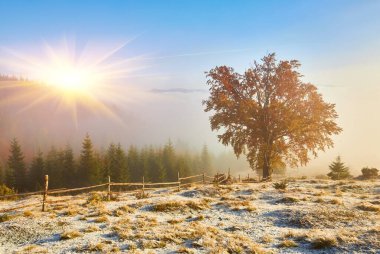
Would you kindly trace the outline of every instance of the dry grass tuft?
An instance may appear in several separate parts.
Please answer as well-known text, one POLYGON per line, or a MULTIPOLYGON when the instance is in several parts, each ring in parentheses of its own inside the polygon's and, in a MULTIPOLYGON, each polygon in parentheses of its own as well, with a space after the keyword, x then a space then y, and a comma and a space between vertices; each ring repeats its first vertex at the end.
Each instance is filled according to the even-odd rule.
POLYGON ((23 212, 23 216, 26 217, 34 217, 33 211, 32 213, 30 210, 27 210, 23 212))
POLYGON ((73 230, 69 231, 66 231, 61 234, 60 237, 61 240, 67 240, 79 237, 83 236, 82 235, 79 231, 73 230))
POLYGON ((151 240, 143 240, 142 243, 142 248, 145 249, 155 249, 162 248, 166 247, 167 243, 163 241, 151 240))
POLYGON ((298 203, 300 200, 294 197, 288 196, 285 197, 277 201, 279 203, 283 203, 287 204, 298 203))
POLYGON ((79 211, 79 209, 78 208, 70 207, 65 211, 64 210, 63 215, 68 216, 74 216, 78 215, 79 211))
POLYGON ((380 206, 374 205, 368 203, 364 203, 359 205, 355 208, 365 211, 378 212, 380 212, 380 206))
POLYGON ((149 193, 145 192, 144 193, 140 192, 136 192, 134 196, 138 199, 144 199, 149 197, 149 193))
POLYGON ((193 250, 186 248, 182 246, 183 247, 181 247, 175 252, 178 253, 182 253, 191 254, 195 253, 193 250))
POLYGON ((135 212, 136 210, 136 209, 130 206, 126 205, 121 207, 120 207, 116 210, 119 210, 123 212, 131 214, 135 212))
POLYGON ((330 203, 336 205, 343 205, 343 203, 341 199, 335 199, 337 198, 330 200, 330 203))
POLYGON ((199 215, 194 218, 192 219, 195 221, 201 221, 205 219, 204 215, 199 215))
POLYGON ((102 223, 109 222, 109 221, 107 217, 103 215, 104 216, 101 216, 95 219, 94 221, 97 223, 102 223))
POLYGON ((153 211, 160 212, 170 212, 174 211, 181 210, 183 209, 183 205, 181 202, 175 201, 168 201, 170 202, 165 202, 153 205, 152 208, 153 211))
POLYGON ((169 219, 167 222, 170 224, 178 224, 183 222, 185 220, 183 219, 169 219))
POLYGON ((192 201, 183 202, 177 201, 171 201, 159 203, 152 206, 152 211, 161 212, 185 211, 188 208, 192 210, 201 210, 205 209, 209 207, 208 203, 206 200, 202 200, 198 202, 192 201))
POLYGON ((297 243, 292 240, 285 240, 281 242, 278 246, 281 248, 286 248, 297 247, 298 245, 297 243))
POLYGON ((280 190, 282 191, 286 190, 288 183, 288 181, 286 180, 282 180, 284 181, 277 182, 273 184, 273 186, 276 190, 280 190))
POLYGON ((324 199, 320 198, 318 198, 313 201, 316 203, 324 203, 325 202, 324 199))
POLYGON ((288 209, 283 211, 283 215, 282 218, 286 218, 285 221, 287 221, 290 225, 302 228, 318 228, 322 227, 331 228, 336 228, 338 224, 345 225, 350 223, 355 220, 359 224, 366 221, 366 217, 361 213, 346 208, 342 206, 334 207, 322 206, 317 208, 309 210, 292 210, 288 209))
POLYGON ((34 253, 39 254, 48 253, 48 250, 40 246, 32 244, 32 245, 25 246, 25 247, 18 251, 12 253, 17 254, 27 254, 34 253))
POLYGON ((15 215, 5 214, 1 215, 0 216, 0 223, 11 220, 12 219, 16 217, 15 215))
POLYGON ((104 252, 106 248, 105 244, 101 242, 94 244, 90 244, 87 249, 88 251, 93 252, 104 252))
POLYGON ((99 231, 100 229, 99 227, 94 225, 90 225, 90 226, 83 230, 84 232, 89 233, 99 231))
POLYGON ((96 205, 106 200, 106 196, 100 193, 96 192, 91 192, 88 197, 87 200, 86 204, 89 205, 96 205))
POLYGON ((252 212, 257 210, 257 208, 252 205, 249 200, 239 200, 235 201, 231 201, 221 202, 217 203, 217 205, 221 205, 229 208, 234 211, 241 211, 246 210, 244 211, 252 212))
POLYGON ((338 243, 335 237, 328 237, 324 236, 326 237, 320 237, 314 238, 311 242, 313 248, 315 249, 330 248, 338 245, 336 244, 338 243))
POLYGON ((267 243, 265 244, 273 242, 273 238, 268 234, 263 235, 261 238, 261 242, 263 243, 267 243))

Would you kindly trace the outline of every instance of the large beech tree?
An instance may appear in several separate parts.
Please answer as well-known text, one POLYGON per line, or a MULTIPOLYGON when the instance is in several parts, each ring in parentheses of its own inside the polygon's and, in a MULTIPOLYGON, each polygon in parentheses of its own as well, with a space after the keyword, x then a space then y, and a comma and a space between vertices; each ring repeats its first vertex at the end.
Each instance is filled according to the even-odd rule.
POLYGON ((222 132, 218 137, 223 144, 232 146, 236 155, 245 154, 253 170, 262 170, 263 179, 270 177, 275 166, 287 164, 292 167, 307 164, 311 156, 316 157, 317 151, 332 147, 333 143, 331 135, 340 133, 342 129, 334 122, 338 116, 335 110, 335 104, 326 103, 315 86, 309 83, 304 83, 301 79, 302 75, 297 71, 300 65, 297 60, 285 61, 277 61, 274 53, 266 55, 260 62, 256 62, 243 74, 236 73, 232 67, 222 66, 210 70, 207 74, 210 95, 208 99, 203 102, 206 112, 214 112, 210 119, 211 129, 222 132))

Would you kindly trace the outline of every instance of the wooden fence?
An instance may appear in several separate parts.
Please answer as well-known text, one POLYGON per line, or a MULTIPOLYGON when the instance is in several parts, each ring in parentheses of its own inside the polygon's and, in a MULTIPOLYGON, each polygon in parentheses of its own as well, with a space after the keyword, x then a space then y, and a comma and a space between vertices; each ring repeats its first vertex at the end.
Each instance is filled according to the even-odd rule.
MULTIPOLYGON (((110 201, 111 199, 112 190, 111 186, 131 186, 140 187, 137 191, 141 191, 142 197, 145 197, 145 191, 163 188, 167 189, 174 188, 180 191, 181 187, 187 186, 193 184, 208 184, 213 183, 218 185, 226 179, 224 178, 211 177, 203 173, 196 175, 184 177, 180 177, 179 171, 177 181, 173 182, 163 182, 155 183, 145 182, 144 175, 142 178, 142 182, 126 183, 122 183, 112 182, 109 175, 107 183, 100 184, 91 186, 67 189, 57 189, 49 190, 48 186, 49 184, 49 176, 45 175, 44 181, 45 179, 44 189, 41 191, 32 192, 6 195, 0 196, 0 200, 5 199, 23 197, 31 196, 36 195, 42 195, 42 202, 35 203, 29 204, 24 204, 24 205, 0 210, 0 213, 6 212, 23 208, 35 206, 42 205, 42 211, 46 211, 46 203, 54 203, 54 201, 48 201, 48 195, 57 194, 69 193, 81 191, 94 189, 102 187, 107 187, 107 200, 110 201)), ((129 190, 124 192, 130 192, 129 190)))

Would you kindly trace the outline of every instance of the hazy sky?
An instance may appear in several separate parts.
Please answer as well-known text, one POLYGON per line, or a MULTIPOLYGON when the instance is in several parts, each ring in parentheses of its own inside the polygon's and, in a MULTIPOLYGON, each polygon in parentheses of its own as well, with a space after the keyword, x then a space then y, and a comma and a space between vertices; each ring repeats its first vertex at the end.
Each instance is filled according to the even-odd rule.
MULTIPOLYGON (((99 142, 122 139, 123 144, 160 144, 170 138, 174 140, 180 139, 196 147, 206 143, 213 149, 220 151, 224 149, 216 140, 216 134, 210 131, 207 115, 203 112, 201 100, 207 97, 207 87, 204 72, 218 65, 229 65, 241 72, 267 53, 275 52, 280 59, 298 59, 302 64, 301 71, 304 75, 304 80, 316 84, 328 102, 336 103, 340 126, 344 129, 342 134, 334 138, 336 145, 334 149, 328 150, 310 164, 309 169, 326 169, 328 163, 339 154, 354 171, 364 166, 380 167, 380 116, 379 112, 380 106, 380 1, 361 0, 353 1, 221 1, 50 1, 0 1, 0 57, 5 55, 4 48, 37 57, 45 42, 55 47, 65 38, 76 43, 76 50, 85 49, 89 44, 104 45, 117 45, 131 40, 127 45, 118 51, 115 57, 120 58, 140 57, 139 67, 144 67, 135 71, 123 82, 134 91, 119 95, 117 110, 123 121, 122 125, 106 118, 96 117, 78 121, 78 131, 82 134, 87 131, 99 142)), ((26 76, 23 70, 9 69, 3 61, 0 72, 26 76)))

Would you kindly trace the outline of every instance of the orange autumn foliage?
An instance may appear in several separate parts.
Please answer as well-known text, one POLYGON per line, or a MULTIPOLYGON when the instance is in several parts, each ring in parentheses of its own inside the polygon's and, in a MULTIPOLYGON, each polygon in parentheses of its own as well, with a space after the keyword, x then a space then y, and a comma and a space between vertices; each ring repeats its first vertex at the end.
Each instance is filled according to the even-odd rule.
POLYGON ((297 71, 301 64, 297 60, 285 61, 277 61, 274 52, 264 57, 260 63, 255 61, 253 66, 241 74, 235 72, 233 68, 225 66, 216 67, 207 73, 210 95, 208 99, 203 102, 206 112, 213 111, 210 121, 212 130, 224 132, 217 137, 223 144, 232 146, 236 155, 245 154, 252 168, 256 170, 262 170, 263 178, 269 178, 275 165, 287 164, 292 167, 308 164, 311 156, 316 157, 319 150, 324 150, 333 146, 332 135, 339 134, 342 130, 335 122, 338 116, 335 110, 335 104, 326 103, 313 84, 301 82, 302 75, 297 71))

